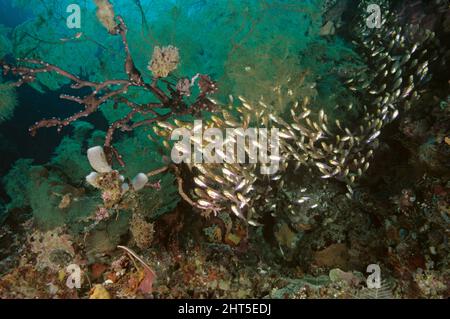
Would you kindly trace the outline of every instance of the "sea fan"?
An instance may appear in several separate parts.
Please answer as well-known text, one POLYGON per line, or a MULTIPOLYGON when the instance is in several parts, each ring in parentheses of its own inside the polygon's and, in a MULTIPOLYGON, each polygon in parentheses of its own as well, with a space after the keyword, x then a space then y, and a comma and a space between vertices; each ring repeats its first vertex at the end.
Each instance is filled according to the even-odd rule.
POLYGON ((6 83, 2 83, 1 85, 0 83, 0 123, 10 119, 13 114, 14 110, 18 103, 15 88, 6 83))

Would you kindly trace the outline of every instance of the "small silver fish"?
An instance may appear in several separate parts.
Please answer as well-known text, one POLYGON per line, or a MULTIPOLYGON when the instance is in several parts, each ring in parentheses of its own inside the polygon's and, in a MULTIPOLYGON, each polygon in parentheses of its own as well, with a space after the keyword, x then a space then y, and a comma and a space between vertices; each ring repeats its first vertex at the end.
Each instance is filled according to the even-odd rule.
POLYGON ((366 143, 368 144, 375 140, 380 134, 381 132, 379 131, 374 132, 367 140, 366 143))

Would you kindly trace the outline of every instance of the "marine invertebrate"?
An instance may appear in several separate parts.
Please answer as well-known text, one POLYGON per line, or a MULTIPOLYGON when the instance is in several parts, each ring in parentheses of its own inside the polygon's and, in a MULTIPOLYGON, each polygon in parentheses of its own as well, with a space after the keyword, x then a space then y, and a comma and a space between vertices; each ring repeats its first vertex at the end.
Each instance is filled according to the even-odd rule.
POLYGON ((123 186, 128 184, 123 184, 124 178, 116 171, 111 171, 111 172, 99 174, 94 172, 90 174, 86 177, 86 181, 96 188, 100 189, 102 192, 101 196, 106 208, 110 208, 119 203, 122 198, 123 194, 129 189, 123 186))
POLYGON ((28 236, 28 242, 33 253, 37 254, 37 258, 36 267, 40 270, 47 268, 53 271, 58 271, 64 268, 71 263, 75 257, 75 253, 70 236, 64 233, 61 229, 56 229, 52 231, 42 232, 36 231, 28 236))
MULTIPOLYGON (((127 138, 117 143, 117 147, 123 155, 128 164, 119 174, 116 170, 106 173, 99 173, 95 171, 85 176, 92 169, 82 144, 95 145, 103 138, 103 131, 93 131, 93 127, 85 122, 74 122, 75 129, 71 135, 66 136, 56 150, 57 154, 46 167, 33 165, 32 160, 19 160, 2 180, 4 184, 11 201, 6 207, 6 213, 15 209, 32 210, 37 224, 45 229, 60 226, 64 223, 70 224, 71 230, 83 230, 86 222, 95 222, 88 229, 92 229, 98 226, 103 227, 105 223, 98 225, 101 220, 110 223, 109 217, 118 210, 125 211, 132 209, 144 214, 146 218, 154 220, 163 214, 173 209, 179 201, 173 174, 167 172, 155 179, 159 167, 163 165, 159 155, 153 148, 144 130, 138 130, 133 138, 127 138), (106 187, 103 196, 108 201, 102 203, 102 190, 101 186, 106 187), (138 182, 134 187, 131 179, 134 175, 141 178, 135 178, 138 182), (144 170, 152 170, 153 174, 138 173, 144 170), (79 183, 86 177, 86 186, 79 183), (144 183, 145 179, 144 175, 149 179, 148 183, 144 183), (76 188, 70 185, 80 185, 76 188), (141 141, 148 141, 147 145, 141 141), (126 179, 123 175, 131 177, 126 179), (161 187, 165 192, 160 192, 161 187), (43 201, 44 196, 47 200, 43 201)), ((93 163, 97 167, 109 167, 103 156, 99 156, 100 162, 93 163)), ((127 226, 123 231, 129 231, 127 226)), ((166 172, 165 168, 159 172, 166 172)), ((100 146, 97 151, 102 151, 100 146)))
POLYGON ((108 210, 104 207, 99 207, 101 208, 98 208, 95 214, 94 218, 97 223, 98 223, 104 220, 109 218, 110 216, 110 214, 108 210))
MULTIPOLYGON (((260 90, 248 89, 258 93, 250 98, 239 95, 239 102, 232 99, 226 107, 208 97, 217 90, 217 85, 209 76, 201 74, 172 83, 166 78, 179 64, 179 53, 177 47, 155 47, 152 59, 148 66, 154 77, 149 81, 137 68, 127 41, 127 27, 121 16, 115 16, 117 36, 121 37, 126 58, 123 64, 126 79, 111 79, 97 82, 85 80, 54 65, 33 59, 19 59, 15 65, 1 63, 5 72, 18 76, 17 86, 35 81, 38 74, 53 72, 71 81, 73 89, 89 89, 91 93, 81 97, 63 95, 61 98, 84 105, 84 110, 66 119, 50 119, 39 122, 30 129, 32 134, 42 127, 63 127, 98 110, 101 105, 108 104, 130 111, 123 117, 112 123, 107 133, 100 157, 105 165, 99 168, 99 172, 88 175, 88 181, 95 186, 106 187, 103 197, 106 202, 113 203, 131 186, 118 174, 112 171, 113 158, 123 165, 123 159, 112 143, 115 131, 129 132, 143 126, 152 126, 156 134, 166 138, 175 127, 192 128, 192 123, 177 119, 183 115, 197 115, 206 110, 223 109, 206 121, 205 129, 210 127, 247 129, 252 125, 279 129, 281 154, 268 154, 271 159, 281 162, 280 170, 270 178, 258 172, 262 165, 253 163, 197 164, 186 165, 190 172, 184 175, 184 166, 169 165, 177 175, 179 190, 183 198, 206 215, 223 211, 229 212, 258 226, 260 217, 267 213, 275 216, 299 213, 301 221, 313 220, 312 215, 304 214, 306 210, 317 208, 317 204, 305 200, 303 195, 290 191, 298 186, 300 175, 310 174, 325 180, 332 179, 345 183, 348 198, 353 198, 355 185, 369 168, 383 128, 390 124, 420 96, 420 89, 430 78, 429 69, 440 58, 439 45, 433 32, 408 25, 401 28, 395 25, 394 15, 388 13, 381 29, 371 30, 363 21, 356 26, 354 43, 367 69, 347 72, 342 79, 356 103, 336 107, 348 111, 355 111, 355 116, 347 118, 335 118, 333 111, 322 107, 316 100, 315 83, 304 82, 309 70, 282 73, 278 79, 269 78, 260 90), (126 94, 133 89, 155 97, 156 102, 138 103, 126 94), (190 178, 197 186, 192 195, 183 190, 183 179, 190 178), (200 91, 196 99, 187 99, 196 80, 200 91), (297 210, 298 205, 307 208, 297 210)), ((252 72, 253 66, 235 62, 236 68, 226 74, 231 78, 238 72, 252 72)), ((280 63, 288 61, 284 69, 291 69, 295 60, 287 49, 280 63)), ((102 0, 109 16, 113 16, 112 9, 102 0)), ((365 13, 367 1, 363 1, 359 9, 365 13)), ((385 12, 389 12, 388 1, 384 1, 385 12)), ((289 45, 283 43, 277 54, 289 45)), ((251 157, 248 147, 244 151, 246 156, 251 157)), ((255 59, 252 50, 248 60, 255 59)), ((169 142, 162 143, 170 149, 169 142)), ((303 222, 304 227, 309 227, 309 223, 303 222)))
POLYGON ((117 31, 118 24, 115 20, 115 15, 113 7, 109 0, 94 0, 95 3, 97 7, 96 15, 99 20, 108 31, 112 34, 116 33, 117 31))
POLYGON ((135 213, 132 217, 130 223, 130 231, 133 237, 135 243, 138 248, 143 249, 149 248, 153 240, 154 229, 153 224, 146 221, 141 214, 135 213))
POLYGON ((108 173, 112 171, 111 167, 108 163, 103 149, 100 145, 95 147, 91 148, 87 151, 87 155, 89 162, 93 169, 99 173, 108 173))
POLYGON ((140 173, 133 178, 132 182, 132 186, 133 190, 138 191, 144 188, 147 184, 149 180, 146 174, 142 173, 140 173))
POLYGON ((149 63, 148 68, 153 74, 156 77, 162 78, 166 77, 173 71, 177 68, 180 60, 178 48, 171 45, 164 47, 155 46, 152 57, 149 63))
MULTIPOLYGON (((176 88, 176 83, 164 82, 168 89, 168 93, 160 87, 160 83, 157 77, 149 84, 137 69, 130 51, 127 38, 128 28, 121 16, 116 16, 117 30, 113 35, 121 38, 126 56, 123 69, 127 77, 118 79, 108 79, 97 82, 83 79, 55 65, 36 59, 18 59, 14 66, 3 61, 0 62, 5 75, 11 73, 19 79, 10 85, 18 87, 36 81, 37 77, 43 74, 53 72, 71 82, 71 87, 76 90, 89 89, 87 94, 83 96, 61 95, 59 98, 83 105, 83 110, 65 119, 54 118, 41 120, 32 126, 29 130, 32 135, 36 134, 37 130, 44 128, 57 127, 58 131, 76 121, 88 116, 97 111, 103 105, 109 102, 110 107, 116 107, 120 106, 129 110, 124 117, 112 123, 107 131, 103 147, 107 161, 111 165, 115 158, 123 167, 125 164, 113 144, 114 133, 119 130, 123 132, 128 132, 143 126, 150 126, 159 121, 165 121, 175 116, 197 114, 202 110, 208 110, 214 108, 214 104, 208 97, 215 89, 215 83, 206 76, 198 75, 200 91, 197 97, 193 100, 187 101, 183 99, 183 95, 176 88), (158 102, 135 103, 127 94, 131 89, 140 89, 143 93, 154 97, 158 102), (162 110, 168 109, 169 113, 162 110)), ((178 62, 178 50, 172 46, 164 49, 156 49, 154 65, 163 66, 159 71, 158 75, 172 71, 178 62)), ((100 6, 107 6, 108 1, 99 1, 100 6)), ((110 16, 111 12, 108 8, 106 16, 110 16)))
MULTIPOLYGON (((86 176, 86 182, 96 188, 102 190, 102 198, 107 208, 110 208, 121 201, 124 194, 130 191, 130 185, 131 183, 131 189, 136 192, 141 190, 148 185, 149 178, 146 174, 142 173, 137 174, 130 183, 126 182, 124 176, 120 174, 117 170, 113 170, 108 163, 104 152, 102 146, 95 146, 87 150, 87 156, 90 164, 95 171, 86 176)), ((150 186, 159 189, 161 184, 159 183, 149 185, 150 186)))

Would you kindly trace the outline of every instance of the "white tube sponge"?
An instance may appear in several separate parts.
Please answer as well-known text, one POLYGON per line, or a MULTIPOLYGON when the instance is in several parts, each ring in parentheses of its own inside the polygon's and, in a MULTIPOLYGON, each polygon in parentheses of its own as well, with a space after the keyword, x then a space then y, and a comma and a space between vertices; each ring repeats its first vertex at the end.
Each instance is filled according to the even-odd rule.
POLYGON ((142 173, 139 173, 132 181, 132 186, 135 191, 139 191, 139 190, 143 189, 148 182, 148 178, 146 174, 142 173))
POLYGON ((101 146, 97 146, 92 148, 91 148, 87 151, 87 155, 89 162, 93 169, 99 173, 108 173, 112 171, 112 170, 111 166, 107 163, 106 156, 102 147, 101 146))
POLYGON ((99 174, 95 172, 91 172, 90 174, 86 176, 86 179, 87 183, 88 183, 94 187, 98 188, 97 178, 99 177, 99 174))
POLYGON ((130 188, 128 184, 127 183, 123 183, 125 184, 122 184, 121 188, 122 192, 122 194, 124 194, 129 191, 130 188))

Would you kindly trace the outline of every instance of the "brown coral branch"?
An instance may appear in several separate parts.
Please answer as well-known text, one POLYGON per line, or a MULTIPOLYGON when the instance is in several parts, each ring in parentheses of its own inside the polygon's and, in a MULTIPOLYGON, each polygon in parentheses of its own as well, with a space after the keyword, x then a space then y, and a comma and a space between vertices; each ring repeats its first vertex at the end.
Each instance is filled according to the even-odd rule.
POLYGON ((10 72, 14 75, 19 75, 24 83, 29 83, 35 80, 36 74, 54 72, 74 82, 70 88, 77 89, 87 87, 92 87, 95 91, 99 91, 109 86, 116 85, 122 85, 130 83, 128 80, 109 80, 99 83, 86 80, 83 80, 67 71, 64 70, 59 67, 49 63, 40 60, 32 59, 17 59, 17 62, 37 65, 37 67, 17 66, 12 66, 7 64, 3 64, 4 73, 5 75, 10 72))
POLYGON ((71 89, 78 90, 84 88, 91 88, 92 92, 85 96, 61 95, 59 98, 77 103, 84 106, 83 110, 65 119, 54 118, 41 120, 30 127, 29 131, 33 137, 39 128, 57 127, 58 131, 74 122, 95 112, 107 101, 113 101, 116 108, 120 104, 130 107, 131 111, 123 118, 111 124, 106 134, 104 146, 110 165, 114 157, 122 165, 124 165, 122 158, 112 144, 114 133, 119 129, 124 132, 146 125, 150 125, 158 121, 164 121, 176 115, 197 114, 203 110, 210 110, 215 104, 206 97, 217 89, 216 84, 207 75, 198 75, 200 89, 200 93, 193 105, 188 105, 183 101, 182 94, 177 90, 170 88, 168 94, 158 87, 158 82, 164 79, 153 78, 151 83, 146 83, 136 67, 131 54, 127 38, 128 29, 122 17, 117 17, 118 24, 111 34, 121 36, 126 56, 124 63, 124 70, 127 75, 128 79, 108 79, 102 82, 95 82, 83 79, 55 65, 36 59, 17 59, 17 65, 12 65, 0 60, 4 75, 10 74, 19 78, 13 85, 18 87, 24 84, 35 82, 37 74, 53 72, 71 81, 71 89), (158 99, 159 103, 136 104, 123 96, 132 87, 139 87, 150 93, 158 99), (133 123, 133 117, 137 114, 154 116, 152 118, 133 123), (171 109, 169 113, 162 115, 155 111, 158 107, 171 109))
POLYGON ((120 89, 110 92, 99 98, 98 99, 95 93, 83 98, 66 95, 61 95, 60 98, 75 102, 81 104, 85 105, 85 109, 63 120, 55 118, 51 119, 45 119, 38 122, 29 129, 31 135, 34 136, 37 130, 44 127, 48 128, 57 126, 59 131, 65 126, 67 126, 83 117, 86 117, 98 110, 99 107, 108 100, 116 96, 125 92, 128 88, 130 84, 126 84, 125 86, 120 89))
POLYGON ((152 177, 160 174, 166 172, 169 168, 169 166, 164 166, 164 167, 154 170, 148 173, 147 172, 147 177, 152 177))

